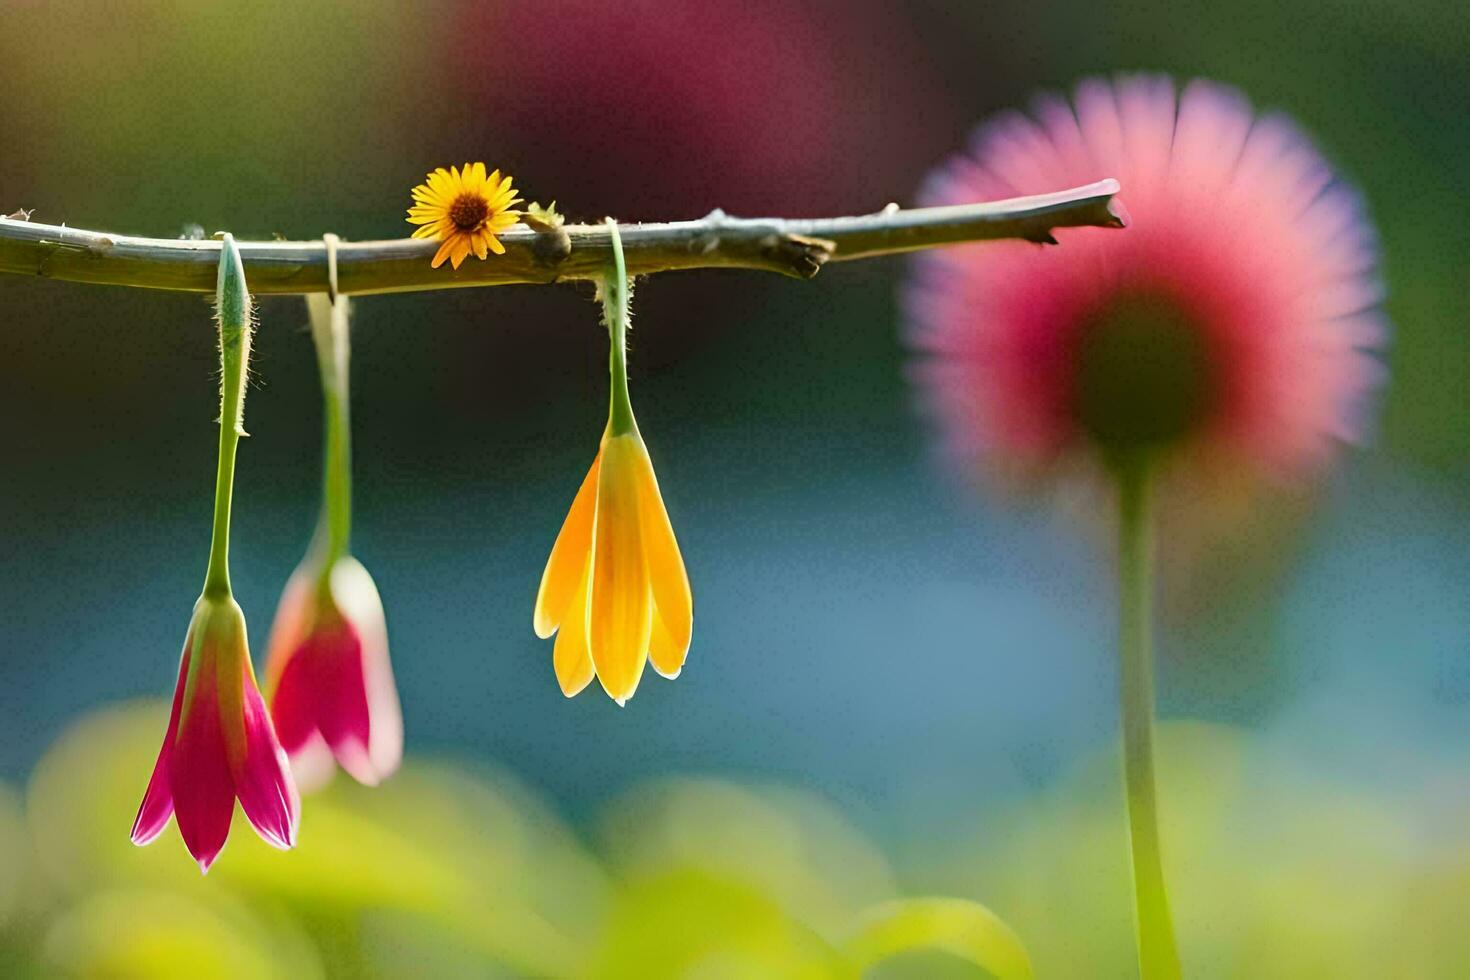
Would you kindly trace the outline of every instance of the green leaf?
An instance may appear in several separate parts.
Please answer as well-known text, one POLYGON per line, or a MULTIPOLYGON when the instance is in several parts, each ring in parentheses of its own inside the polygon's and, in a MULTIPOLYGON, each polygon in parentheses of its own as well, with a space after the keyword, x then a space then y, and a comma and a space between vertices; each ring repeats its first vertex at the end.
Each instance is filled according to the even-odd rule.
POLYGON ((862 915, 857 929, 845 945, 845 951, 859 971, 865 971, 883 961, 905 953, 927 949, 942 950, 985 969, 1000 980, 1031 980, 1033 972, 1030 960, 1019 938, 1011 928, 985 906, 965 900, 950 898, 915 898, 886 902, 873 907, 862 915))

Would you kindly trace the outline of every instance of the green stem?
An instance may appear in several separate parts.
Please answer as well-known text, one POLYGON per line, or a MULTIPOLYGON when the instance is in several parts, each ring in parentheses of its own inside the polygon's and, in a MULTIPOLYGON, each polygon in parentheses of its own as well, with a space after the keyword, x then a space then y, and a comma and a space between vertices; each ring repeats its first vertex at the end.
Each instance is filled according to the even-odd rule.
POLYGON ((1153 537, 1150 510, 1150 476, 1144 463, 1118 470, 1121 685, 1125 775, 1140 973, 1143 980, 1177 980, 1181 972, 1163 873, 1156 806, 1153 743, 1154 694, 1152 637, 1153 537))
POLYGON ((609 217, 606 223, 610 233, 612 257, 602 283, 602 294, 604 313, 610 336, 610 386, 609 433, 615 436, 635 432, 636 428, 628 387, 626 353, 629 295, 629 285, 620 235, 615 221, 609 217))
POLYGON ((217 315, 221 363, 220 427, 213 527, 210 553, 203 593, 206 597, 221 598, 231 595, 228 565, 228 552, 235 457, 240 437, 244 435, 243 412, 248 361, 251 343, 250 304, 241 259, 232 237, 226 233, 222 247, 217 289, 217 315))
POLYGON ((349 352, 348 300, 341 295, 330 300, 311 297, 312 329, 321 376, 324 411, 324 453, 322 521, 323 573, 328 575, 332 565, 348 551, 351 526, 351 468, 350 463, 349 352))

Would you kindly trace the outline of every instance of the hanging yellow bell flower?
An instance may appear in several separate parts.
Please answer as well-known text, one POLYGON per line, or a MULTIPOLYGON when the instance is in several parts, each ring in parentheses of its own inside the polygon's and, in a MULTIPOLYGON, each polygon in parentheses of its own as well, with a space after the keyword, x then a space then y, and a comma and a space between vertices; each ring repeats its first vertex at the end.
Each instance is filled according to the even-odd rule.
POLYGON ((609 420, 597 455, 574 500, 549 557, 537 595, 533 620, 536 634, 544 639, 558 632, 552 659, 560 686, 568 697, 578 694, 596 675, 609 696, 621 705, 634 694, 648 659, 659 674, 672 679, 682 670, 692 634, 692 596, 682 557, 663 502, 648 452, 634 419, 628 392, 626 364, 628 285, 616 224, 608 220, 615 250, 613 267, 601 290, 611 342, 611 390, 609 420))

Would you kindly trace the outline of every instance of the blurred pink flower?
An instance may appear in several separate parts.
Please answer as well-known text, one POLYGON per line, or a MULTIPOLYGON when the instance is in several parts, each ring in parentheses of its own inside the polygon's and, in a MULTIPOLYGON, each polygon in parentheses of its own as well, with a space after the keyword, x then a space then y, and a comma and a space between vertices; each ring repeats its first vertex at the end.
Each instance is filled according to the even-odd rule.
POLYGON ((319 567, 309 559, 294 573, 283 594, 271 634, 267 666, 267 686, 271 693, 271 710, 281 742, 304 781, 315 781, 314 764, 325 748, 350 775, 363 784, 375 785, 396 771, 402 757, 403 733, 401 710, 390 663, 384 611, 372 577, 356 559, 346 555, 334 562, 326 589, 319 567))
POLYGON ((151 843, 175 815, 186 846, 205 872, 226 844, 237 796, 248 819, 263 839, 282 850, 294 846, 299 818, 299 798, 287 762, 258 689, 251 665, 243 615, 233 598, 199 599, 185 642, 171 714, 164 741, 130 836, 136 845, 151 843))
POLYGON ((922 389, 959 460, 1032 475, 1139 453, 1283 474, 1306 471, 1329 459, 1335 440, 1355 441, 1364 431, 1367 398, 1383 373, 1373 352, 1386 338, 1374 235, 1357 193, 1340 183, 1308 140, 1280 114, 1257 116, 1240 92, 1209 81, 1193 81, 1182 92, 1164 75, 1084 80, 1072 100, 1044 94, 1026 115, 1010 111, 981 126, 967 151, 933 173, 921 194, 924 204, 947 204, 1032 194, 1116 176, 1133 223, 1128 230, 1061 229, 1058 249, 1019 243, 985 243, 930 252, 917 259, 906 297, 913 346, 926 356, 917 369, 922 389))

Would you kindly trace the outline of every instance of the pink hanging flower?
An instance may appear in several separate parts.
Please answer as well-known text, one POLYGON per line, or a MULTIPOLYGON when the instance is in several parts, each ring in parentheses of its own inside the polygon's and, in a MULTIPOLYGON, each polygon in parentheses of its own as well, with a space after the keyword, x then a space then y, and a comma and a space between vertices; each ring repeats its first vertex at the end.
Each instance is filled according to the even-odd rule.
POLYGON ((389 659, 386 625, 380 597, 371 576, 357 560, 347 555, 334 561, 329 578, 324 578, 317 563, 309 559, 294 573, 283 594, 270 638, 267 671, 272 713, 281 742, 295 766, 309 770, 325 748, 350 775, 363 784, 375 785, 396 771, 402 757, 403 733, 401 710, 389 659))
POLYGON ((170 719, 157 762, 131 832, 134 844, 147 845, 161 833, 172 815, 191 854, 206 872, 225 844, 231 825, 236 797, 257 833, 271 845, 287 850, 295 845, 299 816, 299 798, 287 762, 258 689, 250 661, 244 616, 232 597, 199 599, 186 637, 170 719))
POLYGON ((1142 454, 1160 461, 1247 463, 1255 470, 1292 475, 1327 461, 1335 441, 1355 441, 1364 429, 1368 396, 1383 374, 1373 353, 1386 339, 1374 233, 1357 194, 1339 182, 1311 143, 1282 115, 1257 116, 1241 93, 1216 83, 1195 80, 1179 94, 1164 75, 1083 81, 1071 104, 1056 94, 1039 97, 1030 116, 1007 112, 979 128, 970 148, 932 174, 922 194, 924 204, 949 204, 1037 193, 1109 177, 1119 178, 1132 222, 1128 230, 1063 229, 1057 250, 1018 243, 986 243, 929 252, 917 259, 906 298, 914 346, 926 356, 917 373, 952 449, 967 465, 979 462, 1034 475, 1067 467, 1073 460, 1114 464, 1142 454))

